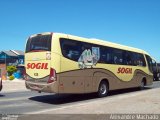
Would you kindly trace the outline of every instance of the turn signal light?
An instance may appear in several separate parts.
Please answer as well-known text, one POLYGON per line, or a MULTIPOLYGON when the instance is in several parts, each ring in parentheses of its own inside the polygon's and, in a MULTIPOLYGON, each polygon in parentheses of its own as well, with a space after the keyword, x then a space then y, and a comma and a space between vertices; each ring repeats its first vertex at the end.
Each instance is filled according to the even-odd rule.
POLYGON ((56 73, 55 69, 51 68, 50 69, 50 74, 49 78, 48 83, 52 83, 52 82, 56 81, 56 73))

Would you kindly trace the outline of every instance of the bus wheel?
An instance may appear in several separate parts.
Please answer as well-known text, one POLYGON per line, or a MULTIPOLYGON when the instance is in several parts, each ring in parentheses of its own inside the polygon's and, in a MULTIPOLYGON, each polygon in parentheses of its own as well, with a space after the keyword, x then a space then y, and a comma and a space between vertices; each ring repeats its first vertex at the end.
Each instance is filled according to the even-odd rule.
POLYGON ((108 83, 104 81, 102 81, 99 86, 98 91, 98 97, 104 97, 108 95, 109 89, 108 83))
POLYGON ((145 81, 143 79, 140 85, 140 89, 143 90, 145 86, 145 81))

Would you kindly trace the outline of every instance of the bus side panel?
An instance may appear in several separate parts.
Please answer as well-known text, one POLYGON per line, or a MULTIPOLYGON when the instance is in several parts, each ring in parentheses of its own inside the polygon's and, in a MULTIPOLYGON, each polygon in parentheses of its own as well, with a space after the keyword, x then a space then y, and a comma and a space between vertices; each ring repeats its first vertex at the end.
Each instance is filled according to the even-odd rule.
POLYGON ((67 76, 63 75, 64 76, 60 77, 60 80, 59 93, 84 93, 84 77, 67 76))
MULTIPOLYGON (((60 75, 59 79, 60 78, 59 93, 87 93, 96 92, 94 91, 93 90, 93 82, 92 77, 88 77, 87 75, 87 77, 77 76, 68 76, 64 74, 62 75, 60 75)), ((70 73, 74 74, 73 72, 70 73)))
POLYGON ((58 74, 60 79, 60 83, 59 90, 60 93, 89 93, 94 92, 93 89, 93 77, 94 69, 75 69, 77 70, 72 70, 63 72, 59 74, 58 74))
POLYGON ((109 84, 109 90, 113 90, 122 89, 128 88, 139 87, 143 78, 146 78, 146 85, 150 85, 152 82, 152 76, 147 75, 146 73, 141 70, 136 70, 134 73, 133 78, 129 81, 124 81, 118 78, 115 74, 110 71, 105 69, 96 68, 92 68, 90 69, 83 69, 68 71, 58 74, 60 79, 60 83, 59 90, 60 93, 86 93, 97 92, 98 90, 99 85, 102 80, 107 80, 109 84))
POLYGON ((140 70, 136 70, 133 77, 130 81, 124 81, 120 79, 113 73, 107 70, 105 70, 99 69, 99 70, 95 72, 93 79, 94 90, 92 91, 98 91, 98 89, 99 85, 102 80, 107 80, 109 84, 109 90, 114 90, 121 89, 130 88, 139 87, 143 78, 146 78, 146 85, 151 85, 152 83, 152 76, 147 75, 147 74, 140 70))
POLYGON ((89 93, 94 92, 93 89, 93 77, 91 76, 86 76, 84 81, 85 85, 84 89, 85 87, 85 93, 89 93))
POLYGON ((146 85, 152 85, 153 83, 153 77, 154 76, 150 75, 147 80, 146 83, 146 85))
POLYGON ((140 79, 139 86, 140 86, 142 80, 144 79, 146 83, 146 85, 152 85, 153 83, 153 75, 148 75, 142 72, 137 72, 137 77, 139 81, 140 79))
POLYGON ((51 55, 52 53, 51 58, 52 58, 51 61, 51 68, 55 69, 57 74, 58 73, 60 72, 60 55, 56 53, 52 52, 51 55))

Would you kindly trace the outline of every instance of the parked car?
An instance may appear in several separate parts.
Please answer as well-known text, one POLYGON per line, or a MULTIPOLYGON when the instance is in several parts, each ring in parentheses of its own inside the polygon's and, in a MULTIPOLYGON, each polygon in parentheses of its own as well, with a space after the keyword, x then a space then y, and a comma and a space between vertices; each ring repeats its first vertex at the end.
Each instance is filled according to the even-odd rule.
POLYGON ((0 76, 0 92, 2 89, 2 80, 0 76))

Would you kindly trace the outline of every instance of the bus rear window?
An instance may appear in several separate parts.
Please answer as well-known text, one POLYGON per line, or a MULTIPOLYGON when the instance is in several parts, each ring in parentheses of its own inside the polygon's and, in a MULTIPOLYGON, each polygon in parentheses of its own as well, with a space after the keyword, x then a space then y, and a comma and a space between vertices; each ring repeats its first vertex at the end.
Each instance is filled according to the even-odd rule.
POLYGON ((46 51, 51 51, 51 43, 52 35, 38 35, 34 37, 28 39, 26 47, 26 54, 27 52, 31 52, 46 51))

